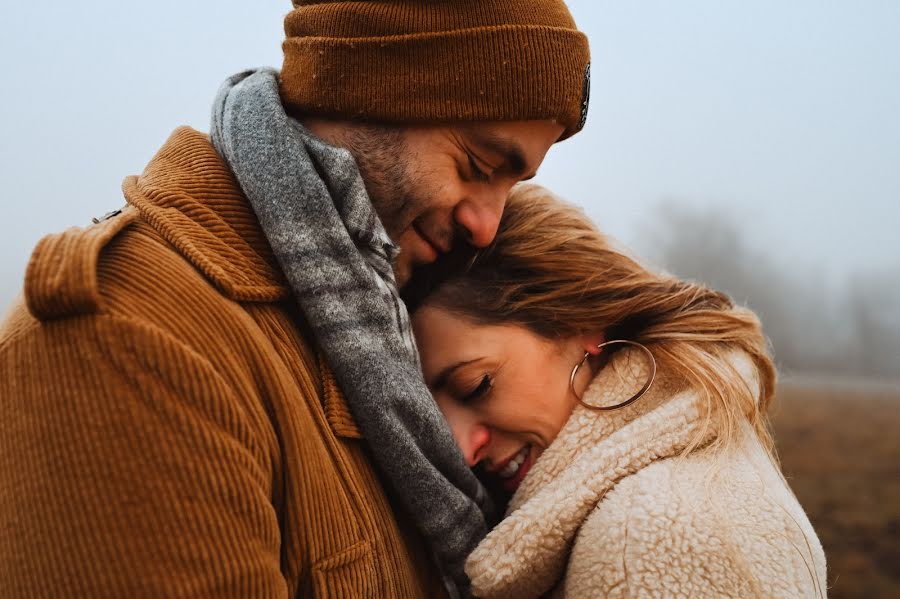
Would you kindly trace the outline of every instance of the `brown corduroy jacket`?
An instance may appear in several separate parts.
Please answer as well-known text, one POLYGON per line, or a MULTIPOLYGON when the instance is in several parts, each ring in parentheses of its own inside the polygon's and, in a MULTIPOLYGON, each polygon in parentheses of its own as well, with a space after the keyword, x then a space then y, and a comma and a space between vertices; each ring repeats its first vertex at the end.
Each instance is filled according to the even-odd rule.
POLYGON ((127 208, 91 226, 45 237, 35 249, 26 274, 24 297, 0 325, 0 596, 435 597, 445 593, 412 525, 394 511, 373 467, 368 450, 327 367, 316 352, 258 223, 235 181, 204 135, 183 127, 177 130, 141 175, 124 181, 127 208))

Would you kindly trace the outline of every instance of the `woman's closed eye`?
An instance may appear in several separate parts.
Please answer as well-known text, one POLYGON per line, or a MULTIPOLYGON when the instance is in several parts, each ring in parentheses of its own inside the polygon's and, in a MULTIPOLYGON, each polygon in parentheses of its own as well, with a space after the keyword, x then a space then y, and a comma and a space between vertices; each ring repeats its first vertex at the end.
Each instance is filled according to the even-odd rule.
POLYGON ((461 401, 465 402, 471 402, 485 395, 493 386, 493 381, 490 375, 486 374, 482 378, 477 386, 472 390, 465 394, 461 401))

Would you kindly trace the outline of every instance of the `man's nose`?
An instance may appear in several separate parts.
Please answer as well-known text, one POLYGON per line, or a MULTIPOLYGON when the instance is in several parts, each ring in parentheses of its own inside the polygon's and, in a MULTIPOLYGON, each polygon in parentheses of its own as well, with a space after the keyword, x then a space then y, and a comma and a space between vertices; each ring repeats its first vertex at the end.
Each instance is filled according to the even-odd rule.
POLYGON ((457 206, 454 215, 454 219, 468 243, 479 248, 485 247, 491 243, 496 235, 509 189, 504 188, 487 193, 477 198, 464 200, 457 206))

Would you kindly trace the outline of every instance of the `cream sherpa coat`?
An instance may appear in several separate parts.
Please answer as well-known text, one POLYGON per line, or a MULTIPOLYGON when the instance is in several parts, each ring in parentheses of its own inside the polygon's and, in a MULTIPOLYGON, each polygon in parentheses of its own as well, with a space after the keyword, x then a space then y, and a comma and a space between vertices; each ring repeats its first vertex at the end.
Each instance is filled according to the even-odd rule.
MULTIPOLYGON (((663 373, 649 393, 630 407, 616 412, 595 412, 578 406, 552 445, 539 458, 512 499, 507 516, 472 553, 465 566, 479 597, 524 599, 549 593, 556 597, 824 597, 826 592, 825 555, 806 515, 748 423, 742 430, 736 445, 726 453, 694 452, 683 458, 679 455, 699 434, 706 444, 714 435, 703 400, 663 373)), ((623 351, 595 378, 585 395, 586 402, 606 406, 620 401, 642 385, 647 368, 639 353, 623 351)), ((731 363, 753 390, 759 388, 748 358, 735 356, 731 363)))

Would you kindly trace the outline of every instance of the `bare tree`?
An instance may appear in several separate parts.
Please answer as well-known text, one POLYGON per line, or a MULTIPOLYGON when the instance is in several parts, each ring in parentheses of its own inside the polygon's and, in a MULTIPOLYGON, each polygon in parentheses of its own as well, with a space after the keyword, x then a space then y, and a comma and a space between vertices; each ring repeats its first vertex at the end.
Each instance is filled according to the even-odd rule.
POLYGON ((900 378, 900 278, 897 273, 883 272, 867 272, 857 274, 851 278, 846 301, 846 314, 854 332, 853 342, 850 348, 856 359, 858 371, 864 374, 887 375, 900 378))
POLYGON ((738 304, 746 305, 758 313, 773 347, 775 358, 783 369, 790 372, 873 375, 900 379, 900 277, 895 273, 854 274, 847 290, 836 293, 827 289, 821 276, 809 270, 790 266, 790 258, 778 253, 763 254, 747 246, 737 222, 729 214, 668 202, 661 207, 658 220, 646 231, 643 250, 666 269, 679 276, 702 282, 728 293, 738 304))

